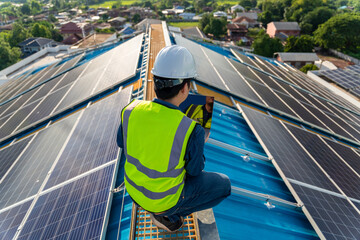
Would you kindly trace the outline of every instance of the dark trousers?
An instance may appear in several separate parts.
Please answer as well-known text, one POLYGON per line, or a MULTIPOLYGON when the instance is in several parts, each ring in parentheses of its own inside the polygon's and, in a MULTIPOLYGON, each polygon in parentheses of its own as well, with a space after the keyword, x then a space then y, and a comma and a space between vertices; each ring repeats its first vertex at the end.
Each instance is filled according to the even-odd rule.
POLYGON ((184 187, 179 200, 175 206, 168 210, 162 213, 157 215, 163 216, 167 216, 170 220, 170 221, 175 222, 179 220, 181 215, 184 217, 192 213, 214 207, 231 194, 231 184, 229 179, 226 175, 219 173, 202 171, 198 176, 187 176, 186 178, 184 187))

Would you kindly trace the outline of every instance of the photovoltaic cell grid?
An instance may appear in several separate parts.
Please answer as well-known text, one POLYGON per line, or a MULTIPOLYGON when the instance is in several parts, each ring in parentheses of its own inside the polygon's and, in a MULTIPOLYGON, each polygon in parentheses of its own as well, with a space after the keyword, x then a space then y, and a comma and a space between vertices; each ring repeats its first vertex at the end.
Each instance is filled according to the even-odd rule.
POLYGON ((299 196, 320 230, 328 240, 353 240, 360 239, 360 214, 356 212, 354 208, 346 199, 315 190, 295 184, 291 184, 299 196))
POLYGON ((0 180, 2 179, 11 166, 16 160, 18 157, 28 144, 32 137, 27 137, 29 138, 23 139, 23 140, 5 148, 0 150, 0 180))
MULTIPOLYGON (((184 46, 192 53, 197 63, 198 79, 211 85, 247 98, 264 105, 275 109, 297 118, 301 121, 305 121, 326 130, 344 137, 351 140, 360 142, 360 126, 356 125, 349 125, 349 123, 329 112, 327 108, 321 105, 320 100, 313 99, 306 93, 302 90, 295 91, 294 88, 283 82, 274 79, 264 73, 232 60, 227 61, 225 57, 211 50, 197 44, 178 35, 175 36, 177 44, 184 46), (317 105, 320 109, 315 108, 313 101, 317 105), (259 94, 262 100, 258 97, 259 94)), ((264 63, 260 64, 262 62, 267 62, 256 58, 253 62, 254 66, 268 73, 270 68, 264 67, 264 63)))
POLYGON ((257 111, 242 107, 245 114, 263 142, 268 149, 283 173, 290 181, 294 189, 327 239, 358 239, 360 234, 359 228, 360 224, 359 220, 360 216, 357 211, 340 193, 305 151, 296 141, 295 138, 303 145, 308 152, 318 163, 337 185, 344 191, 346 195, 355 199, 354 204, 359 206, 359 178, 344 162, 354 166, 356 171, 358 171, 360 158, 358 154, 352 149, 326 139, 323 142, 319 136, 287 124, 286 127, 293 133, 294 137, 281 125, 279 121, 257 111), (291 179, 323 189, 333 192, 333 195, 327 194, 314 189, 300 186, 294 183, 291 179), (332 196, 339 195, 339 197, 332 196))
POLYGON ((13 239, 17 231, 17 230, 21 223, 30 206, 32 202, 31 200, 22 204, 9 209, 3 212, 0 212, 0 239, 7 240, 13 239))
POLYGON ((23 200, 36 194, 47 175, 52 165, 70 132, 74 124, 78 114, 75 114, 39 132, 35 137, 32 143, 18 160, 17 162, 0 185, 0 209, 4 208, 23 200))
POLYGON ((352 71, 348 71, 341 69, 337 69, 335 70, 321 71, 320 73, 324 76, 333 81, 341 86, 346 89, 352 89, 360 86, 360 76, 352 71))
POLYGON ((255 129, 277 163, 287 178, 291 178, 302 182, 320 187, 335 192, 339 192, 322 171, 318 167, 281 124, 278 120, 267 116, 257 111, 252 110, 243 106, 242 109, 255 129))
POLYGON ((51 187, 74 177, 108 162, 118 158, 119 150, 116 141, 117 130, 121 121, 121 110, 128 104, 132 89, 128 88, 124 90, 96 103, 85 110, 65 149, 53 171, 46 185, 45 190, 51 187))
POLYGON ((18 239, 24 240, 25 239, 100 239, 101 234, 105 219, 105 215, 108 204, 114 173, 114 164, 111 165, 72 182, 50 192, 40 196, 21 231, 18 239))

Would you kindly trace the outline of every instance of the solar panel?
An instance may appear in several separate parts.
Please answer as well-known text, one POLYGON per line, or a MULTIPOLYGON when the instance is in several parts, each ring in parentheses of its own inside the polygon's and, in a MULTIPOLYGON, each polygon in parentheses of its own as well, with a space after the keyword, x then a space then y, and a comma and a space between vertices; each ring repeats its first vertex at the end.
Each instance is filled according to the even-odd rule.
POLYGON ((0 116, 1 117, 3 117, 18 110, 19 109, 25 104, 29 102, 29 98, 34 94, 34 91, 29 91, 21 96, 9 102, 4 105, 4 110, 0 116), (6 111, 5 109, 6 107, 6 111))
POLYGON ((20 109, 16 112, 9 118, 7 122, 6 122, 1 126, 0 139, 2 139, 6 137, 12 133, 17 127, 30 113, 37 105, 39 102, 39 100, 35 101, 36 102, 31 103, 20 109))
POLYGON ((251 61, 250 57, 247 56, 236 51, 233 51, 234 55, 239 59, 241 60, 239 61, 246 63, 250 65, 254 65, 254 63, 255 62, 251 61))
POLYGON ((13 239, 20 225, 22 220, 27 212, 27 211, 30 206, 32 201, 28 201, 20 205, 18 205, 5 211, 0 212, 0 239, 13 239))
POLYGON ((349 147, 347 147, 338 143, 331 141, 327 139, 324 139, 327 144, 338 154, 342 157, 343 160, 347 162, 359 175, 360 173, 360 155, 355 152, 357 151, 355 151, 349 147))
POLYGON ((129 101, 132 89, 128 88, 118 93, 117 93, 93 105, 85 110, 65 149, 51 175, 46 185, 46 189, 99 166, 117 158, 119 153, 119 149, 116 143, 117 128, 119 127, 121 119, 121 111, 129 101))
POLYGON ((48 116, 50 116, 56 106, 63 97, 70 87, 71 86, 67 86, 63 88, 58 90, 59 91, 54 92, 47 96, 42 99, 37 106, 24 120, 16 129, 15 131, 20 131, 24 128, 48 116))
POLYGON ((338 192, 337 188, 333 185, 323 172, 319 169, 312 159, 308 156, 286 129, 281 125, 279 121, 263 114, 245 107, 241 108, 259 135, 260 138, 268 149, 278 165, 287 178, 289 178, 336 192, 338 192))
POLYGON ((41 195, 37 201, 20 233, 18 239, 73 239, 100 239, 105 220, 105 215, 109 200, 110 192, 114 175, 114 164, 106 167, 61 187, 41 195))
POLYGON ((326 239, 360 239, 360 214, 356 212, 355 208, 344 198, 318 191, 292 183, 292 185, 322 233, 326 239))
POLYGON ((5 148, 0 150, 0 181, 4 176, 11 166, 16 160, 18 157, 28 144, 32 137, 30 137, 23 140, 5 148))
POLYGON ((295 127, 289 126, 289 129, 306 149, 316 160, 335 182, 344 192, 347 196, 355 198, 360 199, 360 179, 345 163, 341 161, 317 135, 299 129, 295 127))
POLYGON ((75 114, 39 132, 30 145, 16 163, 0 185, 0 209, 4 208, 23 200, 36 194, 48 173, 52 165, 54 160, 57 156, 72 128, 78 115, 79 114, 75 114))
POLYGON ((76 81, 79 76, 90 63, 88 62, 85 63, 71 70, 64 75, 61 76, 61 78, 62 78, 58 84, 59 85, 56 85, 52 91, 56 91, 56 90, 61 88, 67 85, 76 81))

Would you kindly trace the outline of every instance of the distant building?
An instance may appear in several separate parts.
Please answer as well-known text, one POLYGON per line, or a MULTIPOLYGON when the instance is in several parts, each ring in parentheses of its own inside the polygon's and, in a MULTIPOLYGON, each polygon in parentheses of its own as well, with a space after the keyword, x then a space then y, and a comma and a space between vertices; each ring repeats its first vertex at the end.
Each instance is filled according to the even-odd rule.
POLYGON ((34 53, 39 51, 45 48, 50 47, 55 43, 55 41, 51 39, 44 38, 38 37, 40 38, 29 38, 25 40, 18 45, 21 49, 22 53, 25 54, 34 53))
POLYGON ((91 25, 87 23, 79 23, 69 22, 61 26, 60 31, 61 35, 63 35, 64 39, 68 37, 73 34, 76 34, 81 37, 84 38, 89 35, 92 29, 91 25))
POLYGON ((237 12, 236 18, 237 17, 244 17, 257 21, 258 19, 258 14, 255 12, 237 12))
POLYGON ((122 29, 124 24, 126 23, 126 19, 122 17, 115 17, 117 18, 113 18, 109 20, 108 19, 108 23, 110 23, 112 27, 113 27, 118 30, 122 29))
POLYGON ((136 31, 130 27, 126 27, 123 29, 119 32, 117 32, 121 35, 130 35, 134 33, 136 31))
POLYGON ((235 13, 237 9, 238 10, 243 12, 244 10, 245 12, 245 8, 240 5, 235 5, 231 7, 231 13, 235 13))
POLYGON ((195 13, 191 13, 186 12, 179 14, 179 18, 180 17, 185 20, 193 20, 194 16, 195 18, 195 13))
POLYGON ((216 11, 218 12, 213 13, 213 15, 215 18, 226 17, 227 19, 227 14, 225 12, 221 11, 216 11))
POLYGON ((297 68, 300 68, 305 65, 309 64, 313 64, 316 62, 314 61, 319 61, 319 57, 315 54, 317 53, 308 53, 288 52, 277 52, 279 53, 275 53, 274 55, 278 61, 286 63, 291 65, 297 68))
POLYGON ((239 41, 242 37, 246 37, 245 36, 248 31, 246 26, 245 25, 233 24, 227 24, 227 32, 228 38, 232 41, 239 41))
POLYGON ((299 36, 301 30, 297 22, 272 22, 267 25, 267 33, 271 38, 278 37, 283 38, 287 36, 299 36))
POLYGON ((8 24, 6 25, 0 26, 0 32, 5 31, 11 31, 13 28, 12 24, 8 24))
POLYGON ((247 18, 249 17, 241 16, 243 17, 238 17, 232 20, 232 23, 240 25, 243 25, 247 27, 245 28, 247 28, 251 27, 249 28, 257 27, 259 26, 259 22, 253 19, 247 18))
POLYGON ((72 34, 70 35, 61 42, 67 45, 72 45, 78 42, 83 39, 82 37, 77 34, 72 34))
POLYGON ((135 25, 136 30, 143 31, 145 31, 147 27, 148 26, 152 24, 161 24, 161 20, 155 19, 146 18, 140 22, 139 23, 135 25))

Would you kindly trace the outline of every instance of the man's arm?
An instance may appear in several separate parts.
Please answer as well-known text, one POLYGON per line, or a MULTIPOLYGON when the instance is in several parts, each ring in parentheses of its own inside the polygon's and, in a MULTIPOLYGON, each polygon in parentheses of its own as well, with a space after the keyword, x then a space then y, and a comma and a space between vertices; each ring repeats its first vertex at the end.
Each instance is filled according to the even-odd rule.
POLYGON ((204 148, 205 141, 204 140, 205 136, 205 132, 203 128, 198 124, 197 123, 190 137, 186 151, 185 158, 186 163, 185 164, 185 169, 187 173, 188 174, 192 176, 196 176, 201 173, 205 166, 204 148))
POLYGON ((122 125, 120 122, 120 124, 117 135, 117 145, 121 148, 125 147, 124 146, 123 142, 123 138, 122 125))

